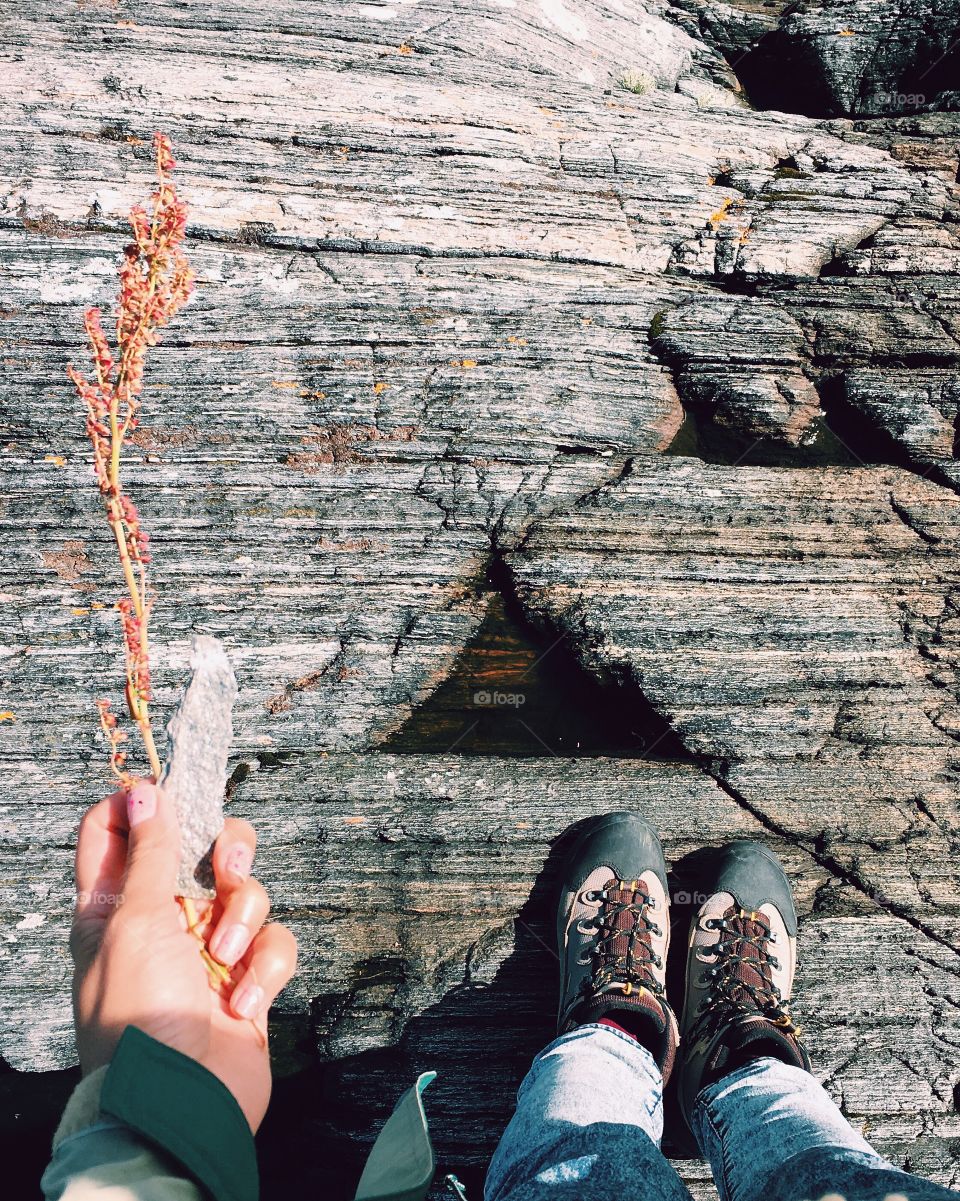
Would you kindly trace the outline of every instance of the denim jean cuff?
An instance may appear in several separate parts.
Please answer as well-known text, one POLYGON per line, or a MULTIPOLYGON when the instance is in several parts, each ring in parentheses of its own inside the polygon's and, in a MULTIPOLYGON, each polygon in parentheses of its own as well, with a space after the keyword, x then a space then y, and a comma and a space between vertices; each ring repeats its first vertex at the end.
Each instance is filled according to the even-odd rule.
POLYGON ((601 1043, 608 1038, 617 1039, 626 1044, 636 1053, 639 1067, 655 1082, 662 1085, 662 1074, 651 1052, 636 1039, 630 1035, 611 1026, 600 1023, 585 1023, 559 1036, 539 1052, 534 1061, 534 1064, 554 1049, 569 1042, 579 1041, 587 1035, 599 1038, 601 1043))

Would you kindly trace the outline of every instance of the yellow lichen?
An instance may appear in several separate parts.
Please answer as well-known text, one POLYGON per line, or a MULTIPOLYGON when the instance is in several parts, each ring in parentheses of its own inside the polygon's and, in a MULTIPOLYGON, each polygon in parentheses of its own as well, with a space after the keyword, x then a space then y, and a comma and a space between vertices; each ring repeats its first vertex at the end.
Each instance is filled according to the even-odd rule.
POLYGON ((709 224, 716 228, 721 222, 727 218, 732 202, 732 198, 726 198, 722 203, 720 208, 710 216, 708 220, 709 224))

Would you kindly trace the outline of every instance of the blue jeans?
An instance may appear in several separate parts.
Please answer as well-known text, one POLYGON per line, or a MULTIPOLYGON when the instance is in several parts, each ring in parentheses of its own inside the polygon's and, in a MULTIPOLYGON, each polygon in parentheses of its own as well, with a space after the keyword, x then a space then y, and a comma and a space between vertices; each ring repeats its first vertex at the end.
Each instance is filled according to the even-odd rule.
MULTIPOLYGON (((663 1130, 662 1079, 652 1055, 631 1037, 603 1025, 587 1024, 559 1037, 537 1056, 518 1093, 517 1107, 489 1167, 484 1201, 691 1201, 690 1193, 659 1148, 663 1130)), ((837 1193, 847 1201, 881 1201, 893 1194, 911 1201, 955 1201, 959 1194, 903 1171, 881 1157, 850 1126, 813 1076, 771 1058, 759 1058, 700 1091, 692 1120, 697 1140, 713 1171, 722 1201, 813 1201, 837 1193)))

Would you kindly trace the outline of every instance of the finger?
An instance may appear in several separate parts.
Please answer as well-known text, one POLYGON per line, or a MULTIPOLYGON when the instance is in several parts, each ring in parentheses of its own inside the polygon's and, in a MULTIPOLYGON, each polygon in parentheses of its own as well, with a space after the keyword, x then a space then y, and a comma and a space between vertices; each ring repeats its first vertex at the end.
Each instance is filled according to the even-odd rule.
POLYGON ((265 1015, 276 996, 287 984, 295 971, 297 959, 297 945, 295 937, 287 927, 277 923, 271 923, 264 927, 256 937, 243 961, 244 968, 229 999, 230 1010, 237 1018, 254 1019, 265 1015))
POLYGON ((126 794, 121 790, 105 798, 87 810, 80 822, 75 860, 78 915, 106 915, 114 909, 121 893, 127 858, 128 832, 126 816, 126 794))
POLYGON ((256 848, 257 836, 254 828, 249 822, 228 816, 214 846, 213 866, 218 896, 226 904, 228 898, 249 876, 256 848))
POLYGON ((126 796, 126 813, 129 830, 127 860, 123 889, 125 905, 152 907, 171 900, 175 894, 180 850, 180 836, 173 805, 160 789, 148 781, 139 781, 126 796))
POLYGON ((245 953, 266 919, 270 906, 268 894, 262 885, 256 880, 251 878, 238 887, 230 897, 220 917, 209 943, 209 950, 218 961, 228 966, 237 963, 245 953))

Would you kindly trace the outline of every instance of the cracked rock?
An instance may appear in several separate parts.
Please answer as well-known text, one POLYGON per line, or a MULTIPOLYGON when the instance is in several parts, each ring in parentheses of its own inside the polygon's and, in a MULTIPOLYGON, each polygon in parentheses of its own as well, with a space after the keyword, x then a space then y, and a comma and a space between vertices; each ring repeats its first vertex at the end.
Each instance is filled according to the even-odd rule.
MULTIPOLYGON (((0 1054, 15 1071, 59 1070, 74 1061, 67 955, 77 814, 110 787, 92 718, 94 696, 122 685, 114 568, 63 366, 82 355, 81 310, 112 299, 129 207, 150 188, 149 129, 173 138, 199 289, 152 354, 127 479, 154 544, 154 712, 162 722, 177 705, 194 632, 219 639, 237 670, 230 807, 259 830, 258 874, 301 943, 300 969, 275 1009, 277 1067, 323 1072, 323 1098, 289 1089, 288 1142, 265 1168, 264 1198, 289 1195, 283 1170, 308 1194, 349 1197, 362 1148, 416 1061, 441 1067, 434 1122, 474 1196, 528 1059, 550 1035, 552 849, 570 821, 609 809, 643 807, 678 865, 702 843, 758 837, 784 858, 802 910, 798 1009, 810 1030, 814 1063, 884 1152, 951 1181, 960 1026, 957 991, 960 644, 955 378, 960 367, 959 119, 935 65, 922 84, 926 102, 866 119, 803 116, 793 83, 806 83, 818 114, 877 112, 879 91, 912 91, 950 34, 956 4, 729 4, 690 0, 344 5, 331 0, 236 7, 227 39, 219 6, 199 0, 130 25, 108 5, 20 6, 9 26, 0 150, 3 378, 0 393, 0 758, 11 793, 0 821, 0 1054), (390 740, 456 672, 491 607, 492 563, 508 565, 497 586, 596 683, 630 729, 649 713, 678 754, 665 763, 605 756, 468 757, 454 740, 387 753, 390 740), (761 110, 752 46, 801 56, 775 59, 778 107, 761 110), (484 1104, 470 1084, 483 1059, 484 1104)), ((588 689, 557 697, 574 732, 588 689)), ((682 1166, 705 1200, 702 1166, 682 1166)))

